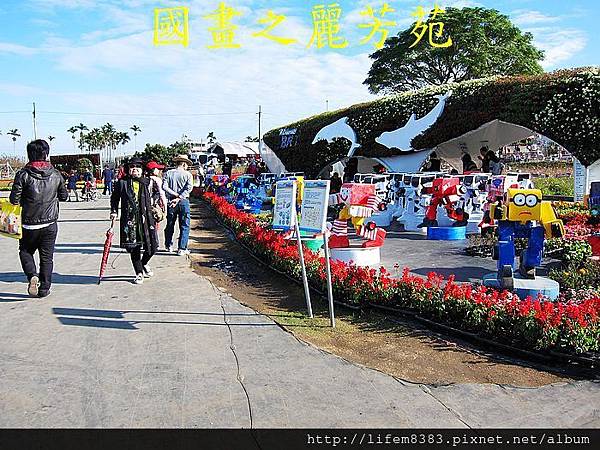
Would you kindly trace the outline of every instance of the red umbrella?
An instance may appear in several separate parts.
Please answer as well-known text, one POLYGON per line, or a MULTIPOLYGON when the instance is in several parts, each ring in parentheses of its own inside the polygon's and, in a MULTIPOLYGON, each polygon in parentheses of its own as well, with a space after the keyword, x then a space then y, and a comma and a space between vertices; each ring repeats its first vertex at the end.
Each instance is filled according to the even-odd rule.
POLYGON ((104 248, 101 262, 98 282, 98 286, 100 284, 106 268, 114 234, 113 230, 115 221, 116 220, 112 219, 110 228, 106 231, 106 239, 104 244, 104 248))

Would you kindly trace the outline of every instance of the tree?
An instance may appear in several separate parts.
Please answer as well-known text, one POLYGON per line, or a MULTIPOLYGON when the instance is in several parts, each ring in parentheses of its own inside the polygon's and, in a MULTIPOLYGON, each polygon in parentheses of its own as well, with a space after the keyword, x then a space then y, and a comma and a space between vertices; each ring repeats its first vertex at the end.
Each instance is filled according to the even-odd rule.
POLYGON ((164 164, 169 164, 173 156, 172 150, 169 149, 163 145, 159 144, 146 144, 145 148, 143 152, 136 152, 136 156, 138 156, 147 161, 153 160, 159 163, 164 164))
POLYGON ((80 123, 80 124, 70 128, 68 131, 71 132, 72 129, 74 134, 77 130, 80 133, 79 146, 80 149, 83 150, 83 137, 84 131, 88 131, 89 130, 87 126, 82 123, 80 123))
POLYGON ((172 151, 174 156, 178 155, 183 154, 187 155, 189 153, 190 149, 190 144, 186 142, 182 142, 176 141, 176 142, 172 144, 167 148, 172 151))
POLYGON ((48 141, 51 143, 55 138, 56 140, 56 137, 51 135, 48 136, 48 141))
POLYGON ((245 141, 246 142, 259 142, 259 141, 258 137, 246 136, 245 141))
POLYGON ((134 133, 134 151, 137 151, 137 134, 141 132, 141 128, 136 125, 134 125, 130 128, 134 133))
POLYGON ((13 152, 17 151, 16 150, 16 138, 22 136, 18 133, 18 129, 13 129, 8 132, 5 134, 12 136, 13 146, 13 152))
POLYGON ((510 75, 541 74, 543 70, 539 63, 544 57, 543 51, 536 49, 532 43, 533 36, 529 33, 524 33, 511 22, 509 18, 496 10, 477 7, 477 8, 449 8, 434 19, 429 19, 432 23, 443 22, 444 26, 442 36, 436 37, 438 28, 434 26, 433 43, 445 43, 451 36, 453 45, 443 48, 435 48, 429 44, 429 33, 425 33, 419 43, 410 49, 417 38, 412 33, 416 23, 396 36, 387 39, 383 48, 369 55, 374 61, 367 78, 363 83, 369 87, 370 92, 387 94, 430 86, 495 75, 510 75))
POLYGON ((118 144, 122 146, 126 144, 130 141, 130 137, 128 133, 126 132, 118 132, 117 134, 117 138, 118 144))
POLYGON ((75 150, 75 133, 77 132, 77 128, 73 126, 66 131, 72 135, 73 145, 75 150))
POLYGON ((87 158, 82 158, 77 161, 77 169, 79 173, 84 173, 88 171, 93 173, 94 169, 94 166, 91 160, 87 158))
POLYGON ((212 144, 217 140, 213 131, 212 131, 208 133, 207 138, 209 144, 212 144))
POLYGON ((189 151, 189 144, 178 141, 166 147, 160 144, 146 144, 145 148, 143 152, 136 152, 135 155, 147 161, 153 160, 164 165, 168 165, 172 162, 173 158, 181 154, 187 155, 189 151))

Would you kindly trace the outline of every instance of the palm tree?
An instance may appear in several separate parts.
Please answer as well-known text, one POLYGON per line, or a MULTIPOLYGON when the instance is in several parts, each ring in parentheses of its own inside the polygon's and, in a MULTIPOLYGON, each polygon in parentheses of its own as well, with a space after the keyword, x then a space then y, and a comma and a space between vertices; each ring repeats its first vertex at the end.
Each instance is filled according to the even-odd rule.
POLYGON ((104 139, 105 158, 109 160, 112 158, 110 154, 112 149, 116 148, 116 130, 112 124, 107 123, 101 127, 101 131, 104 139))
POLYGON ((77 132, 77 128, 73 126, 66 131, 72 135, 73 145, 75 150, 75 133, 77 132))
POLYGON ((51 144, 52 140, 53 140, 57 138, 51 135, 48 136, 48 140, 51 144))
POLYGON ((90 153, 98 151, 102 146, 102 134, 100 128, 94 128, 87 133, 83 135, 81 147, 87 147, 86 150, 90 153))
POLYGON ((13 152, 17 153, 16 152, 16 138, 22 136, 18 133, 18 129, 13 129, 8 132, 7 131, 7 135, 11 135, 12 136, 13 144, 13 152))
POLYGON ((213 144, 216 140, 216 139, 215 135, 213 131, 212 131, 208 133, 207 138, 209 144, 213 144))
POLYGON ((87 126, 82 123, 79 123, 81 124, 75 126, 74 128, 80 132, 80 138, 79 145, 80 149, 83 149, 82 141, 83 139, 83 132, 89 130, 87 126))
MULTIPOLYGON (((130 141, 130 137, 127 132, 118 132, 117 135, 118 141, 121 146, 125 145, 126 143, 130 141)), ((123 151, 121 148, 121 152, 123 153, 123 151)))
POLYGON ((137 151, 137 140, 136 138, 138 133, 141 132, 141 127, 140 129, 137 125, 133 125, 130 129, 134 132, 134 151, 137 151))

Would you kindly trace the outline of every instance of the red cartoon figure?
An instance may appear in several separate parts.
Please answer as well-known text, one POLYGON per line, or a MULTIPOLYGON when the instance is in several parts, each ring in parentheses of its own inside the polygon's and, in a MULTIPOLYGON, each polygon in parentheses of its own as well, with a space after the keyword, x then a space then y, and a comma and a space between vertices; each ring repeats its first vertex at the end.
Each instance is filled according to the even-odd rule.
POLYGON ((375 211, 381 211, 386 209, 385 203, 375 194, 375 184, 344 183, 339 193, 330 195, 329 205, 341 204, 345 205, 334 222, 329 240, 329 246, 332 248, 346 248, 350 246, 348 236, 348 220, 351 220, 353 226, 357 234, 367 240, 361 244, 363 248, 372 247, 381 247, 385 241, 386 231, 377 227, 373 221, 366 221, 375 211))
POLYGON ((426 188, 424 192, 432 195, 431 201, 426 210, 425 218, 419 227, 438 227, 437 214, 438 206, 443 206, 446 210, 449 219, 456 221, 452 225, 458 227, 467 225, 469 216, 466 212, 457 206, 462 197, 466 192, 466 187, 462 185, 458 178, 439 178, 434 180, 431 188, 426 188))

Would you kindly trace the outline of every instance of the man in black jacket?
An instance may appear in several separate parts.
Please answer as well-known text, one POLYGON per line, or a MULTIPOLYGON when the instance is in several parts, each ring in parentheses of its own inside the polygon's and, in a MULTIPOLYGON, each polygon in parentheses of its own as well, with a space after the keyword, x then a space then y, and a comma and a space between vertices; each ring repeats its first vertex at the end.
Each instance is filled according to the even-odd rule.
POLYGON ((21 264, 29 282, 28 293, 33 297, 46 297, 50 291, 53 267, 53 257, 58 228, 57 222, 59 215, 59 201, 67 201, 68 193, 63 179, 60 173, 48 162, 49 146, 45 140, 36 140, 27 144, 27 151, 29 162, 25 167, 16 174, 10 197, 10 202, 15 205, 22 205, 22 220, 23 236, 19 243, 19 253, 21 264), (34 258, 35 251, 39 251, 40 270, 38 275, 34 258))

